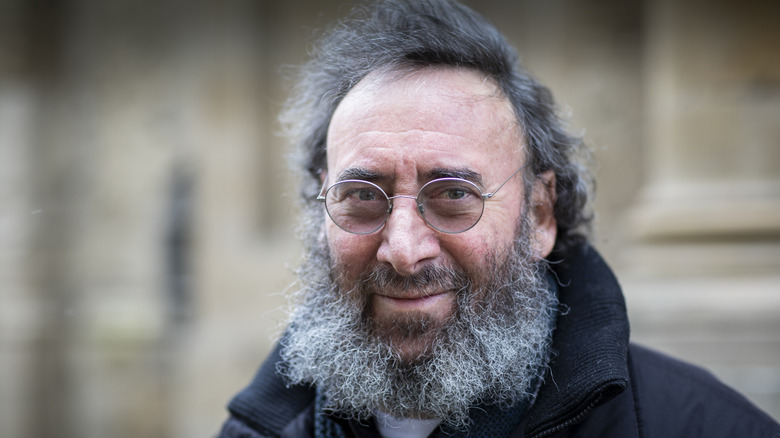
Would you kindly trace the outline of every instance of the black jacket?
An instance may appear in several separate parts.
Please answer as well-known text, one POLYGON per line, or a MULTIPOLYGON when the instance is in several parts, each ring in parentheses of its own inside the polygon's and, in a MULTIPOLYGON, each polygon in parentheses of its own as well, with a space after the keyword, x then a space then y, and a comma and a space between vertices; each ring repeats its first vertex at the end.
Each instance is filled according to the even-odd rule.
MULTIPOLYGON (((780 438, 780 425, 741 396, 718 381, 706 371, 629 343, 629 330, 624 301, 620 288, 610 269, 592 248, 584 246, 575 250, 553 268, 559 280, 559 300, 565 307, 558 319, 553 345, 556 354, 535 403, 521 425, 511 436, 533 438, 595 437, 602 438, 742 438, 759 437, 780 438)), ((229 405, 230 417, 223 426, 220 438, 299 437, 313 437, 312 428, 314 390, 304 386, 287 387, 281 377, 275 373, 275 364, 280 360, 278 345, 260 369, 251 384, 234 398, 229 405)), ((375 431, 353 423, 343 425, 357 438, 379 436, 375 431)))

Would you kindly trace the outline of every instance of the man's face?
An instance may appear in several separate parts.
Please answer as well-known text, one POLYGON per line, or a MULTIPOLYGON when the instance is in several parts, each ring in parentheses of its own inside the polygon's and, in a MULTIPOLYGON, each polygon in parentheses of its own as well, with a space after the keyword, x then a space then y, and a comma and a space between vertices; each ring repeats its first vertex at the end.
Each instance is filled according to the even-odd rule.
MULTIPOLYGON (((355 175, 367 175, 389 195, 416 195, 422 184, 439 177, 466 175, 485 192, 491 192, 526 163, 522 136, 509 102, 500 93, 493 82, 476 73, 463 69, 428 69, 405 75, 371 74, 354 87, 339 105, 332 119, 328 134, 328 186, 340 179, 353 179, 355 175)), ((522 177, 518 173, 494 197, 486 202, 484 214, 475 227, 460 234, 446 234, 430 228, 419 215, 413 200, 405 198, 394 199, 394 209, 383 228, 370 235, 357 235, 346 232, 328 220, 325 231, 338 282, 342 290, 353 290, 366 272, 379 268, 389 268, 402 277, 411 276, 431 267, 459 269, 476 278, 490 270, 499 255, 507 254, 512 246, 524 207, 522 177)), ((412 287, 364 287, 370 296, 362 297, 366 302, 365 316, 373 322, 377 335, 385 338, 405 360, 412 360, 429 350, 439 327, 455 317, 457 291, 435 283, 412 287), (425 325, 426 329, 412 334, 407 327, 413 324, 425 325)), ((534 257, 541 258, 549 253, 555 234, 548 221, 536 221, 532 235, 534 257)))

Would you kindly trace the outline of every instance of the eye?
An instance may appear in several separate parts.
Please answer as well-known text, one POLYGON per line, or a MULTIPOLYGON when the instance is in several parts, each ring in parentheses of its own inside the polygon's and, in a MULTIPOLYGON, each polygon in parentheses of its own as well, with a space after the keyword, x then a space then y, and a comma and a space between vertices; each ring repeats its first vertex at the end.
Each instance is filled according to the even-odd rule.
POLYGON ((435 182, 426 187, 424 191, 425 197, 432 200, 445 201, 460 201, 472 197, 479 197, 479 193, 477 193, 476 188, 471 186, 467 183, 456 181, 435 181, 435 182))
POLYGON ((461 188, 452 188, 450 189, 443 193, 444 194, 442 195, 448 199, 460 199, 465 197, 468 195, 467 191, 461 188))
POLYGON ((358 199, 362 201, 371 201, 376 200, 378 196, 376 191, 371 189, 366 188, 364 189, 355 190, 355 193, 351 195, 354 196, 358 199))
POLYGON ((347 185, 339 197, 340 201, 357 202, 370 202, 384 199, 384 196, 375 187, 360 185, 355 185, 351 186, 347 185))
POLYGON ((363 181, 344 181, 333 185, 329 190, 327 197, 329 204, 344 203, 354 205, 365 205, 369 203, 386 202, 386 197, 380 188, 363 181))

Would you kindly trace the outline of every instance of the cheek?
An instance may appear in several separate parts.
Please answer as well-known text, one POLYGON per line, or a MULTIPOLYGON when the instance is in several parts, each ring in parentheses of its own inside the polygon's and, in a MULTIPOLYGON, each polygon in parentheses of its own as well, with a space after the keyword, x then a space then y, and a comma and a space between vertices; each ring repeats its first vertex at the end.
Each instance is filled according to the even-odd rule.
POLYGON ((465 233, 453 236, 442 243, 460 266, 471 271, 475 269, 483 271, 487 268, 486 264, 508 251, 513 247, 516 235, 516 226, 519 214, 519 209, 508 208, 504 209, 495 209, 489 215, 487 211, 478 225, 465 233))
POLYGON ((493 238, 483 233, 472 233, 466 232, 466 234, 447 236, 442 239, 442 246, 444 250, 454 261, 456 265, 473 275, 474 274, 484 269, 486 261, 495 250, 493 242, 493 238))
POLYGON ((330 250, 330 254, 335 266, 345 275, 347 279, 356 279, 365 269, 365 268, 376 260, 376 253, 378 246, 376 236, 368 235, 363 236, 347 233, 339 229, 333 229, 329 226, 326 232, 326 236, 330 250))
POLYGON ((479 236, 472 239, 475 247, 487 248, 488 252, 493 252, 504 249, 508 246, 512 245, 516 236, 517 226, 519 219, 519 209, 513 206, 509 208, 495 209, 488 217, 487 213, 483 218, 484 224, 480 223, 479 236))

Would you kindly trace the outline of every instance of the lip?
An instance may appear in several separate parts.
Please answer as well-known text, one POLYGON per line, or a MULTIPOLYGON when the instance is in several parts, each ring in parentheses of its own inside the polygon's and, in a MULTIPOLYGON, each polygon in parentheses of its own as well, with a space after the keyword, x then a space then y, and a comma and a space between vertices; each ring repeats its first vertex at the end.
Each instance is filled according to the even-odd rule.
POLYGON ((436 293, 414 296, 392 296, 376 294, 375 298, 377 302, 376 304, 389 310, 412 311, 412 310, 423 311, 440 307, 443 302, 450 300, 454 293, 453 291, 444 291, 436 293))

